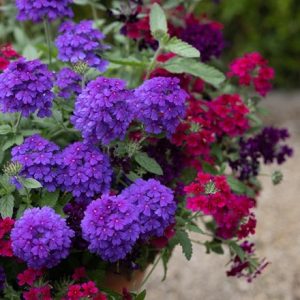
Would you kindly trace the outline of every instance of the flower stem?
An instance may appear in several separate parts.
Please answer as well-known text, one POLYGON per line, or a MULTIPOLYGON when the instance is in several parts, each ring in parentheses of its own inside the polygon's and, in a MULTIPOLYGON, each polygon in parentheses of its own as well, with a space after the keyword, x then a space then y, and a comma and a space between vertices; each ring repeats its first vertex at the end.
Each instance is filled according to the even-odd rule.
POLYGON ((18 131, 22 116, 21 112, 20 114, 19 112, 18 115, 16 123, 14 127, 14 133, 17 133, 18 131))
POLYGON ((160 255, 157 259, 155 263, 153 265, 150 271, 147 275, 143 281, 141 285, 141 289, 143 287, 150 277, 155 269, 162 258, 162 254, 160 254, 160 255))
POLYGON ((147 73, 145 79, 149 79, 150 76, 152 71, 154 70, 156 65, 158 56, 159 56, 162 50, 163 49, 159 46, 154 55, 148 68, 147 73))
POLYGON ((44 18, 44 28, 46 40, 48 48, 48 56, 49 62, 50 68, 52 63, 51 46, 51 35, 50 30, 49 23, 47 19, 48 18, 44 18))

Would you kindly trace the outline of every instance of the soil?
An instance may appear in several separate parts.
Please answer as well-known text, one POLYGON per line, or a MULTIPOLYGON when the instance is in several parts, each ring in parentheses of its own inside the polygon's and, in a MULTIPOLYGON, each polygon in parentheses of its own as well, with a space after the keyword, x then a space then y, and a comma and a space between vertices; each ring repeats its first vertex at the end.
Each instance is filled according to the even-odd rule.
MULTIPOLYGON (((300 154, 300 93, 276 92, 263 101, 263 105, 271 112, 265 119, 266 123, 280 127, 288 127, 291 134, 290 144, 295 149, 294 157, 281 167, 284 177, 283 182, 278 186, 273 186, 269 177, 261 177, 264 188, 258 200, 257 217, 258 223, 256 236, 252 239, 256 244, 257 253, 261 258, 266 257, 271 263, 259 278, 249 284, 242 279, 228 278, 226 274, 228 255, 206 254, 203 247, 194 244, 194 253, 192 259, 188 262, 182 254, 179 246, 170 261, 167 279, 161 283, 162 273, 162 266, 157 267, 147 285, 147 300, 271 300, 300 300, 300 198, 298 194, 298 188, 300 188, 300 154)), ((271 173, 279 167, 275 166, 263 168, 262 173, 271 173)))

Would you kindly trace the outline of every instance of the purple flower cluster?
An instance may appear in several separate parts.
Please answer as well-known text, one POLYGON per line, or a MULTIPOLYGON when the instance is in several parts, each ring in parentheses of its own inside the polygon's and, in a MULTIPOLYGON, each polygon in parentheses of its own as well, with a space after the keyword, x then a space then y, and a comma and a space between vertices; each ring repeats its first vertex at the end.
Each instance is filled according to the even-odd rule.
POLYGON ((58 49, 58 58, 65 62, 70 62, 74 64, 78 62, 83 61, 89 65, 90 67, 94 67, 101 71, 105 71, 105 70, 109 62, 102 60, 98 53, 108 48, 99 42, 105 37, 99 30, 93 28, 93 21, 85 20, 77 24, 71 21, 67 21, 62 24, 59 30, 60 34, 57 38, 55 42, 58 49))
POLYGON ((91 145, 85 144, 81 142, 75 142, 63 150, 61 154, 61 158, 58 163, 59 165, 59 174, 57 177, 57 181, 62 190, 72 193, 75 198, 80 198, 88 202, 92 200, 96 196, 109 191, 111 180, 112 172, 108 157, 102 153, 99 149, 91 145))
POLYGON ((74 231, 75 235, 72 241, 73 241, 73 246, 77 248, 82 249, 86 248, 87 244, 87 242, 86 241, 82 239, 82 235, 81 222, 84 216, 84 213, 86 209, 87 205, 85 202, 71 202, 66 204, 64 208, 64 212, 67 216, 67 225, 74 231))
POLYGON ((63 98, 65 99, 69 99, 72 95, 76 95, 80 94, 81 90, 81 84, 80 84, 82 79, 80 75, 72 70, 72 69, 65 67, 58 72, 56 78, 56 85, 59 89, 59 91, 58 96, 63 98))
POLYGON ((53 75, 47 68, 47 66, 38 60, 27 61, 22 58, 15 62, 11 63, 7 69, 0 75, 0 110, 5 113, 21 112, 23 116, 27 117, 36 111, 39 117, 46 117, 51 115, 52 102, 54 95, 51 90, 53 86, 53 75))
POLYGON ((55 20, 62 17, 73 17, 73 13, 70 7, 70 4, 73 3, 73 0, 16 0, 16 5, 19 11, 17 18, 22 21, 29 20, 36 22, 42 21, 43 19, 47 19, 51 21, 55 20))
POLYGON ((0 293, 3 291, 5 282, 6 281, 6 277, 4 269, 1 265, 0 267, 0 293))
POLYGON ((14 147, 11 152, 12 156, 12 160, 21 164, 22 168, 20 175, 38 180, 48 191, 54 191, 56 188, 56 177, 58 173, 57 166, 57 159, 59 148, 57 145, 45 139, 38 135, 33 135, 33 136, 26 138, 23 144, 14 147))
POLYGON ((145 181, 141 179, 137 179, 134 184, 130 185, 127 189, 123 190, 121 196, 136 207, 139 213, 139 219, 141 230, 141 239, 146 240, 152 237, 162 237, 166 228, 175 221, 175 213, 177 207, 172 190, 161 184, 159 181, 152 179, 145 181))
POLYGON ((221 55, 223 50, 225 46, 225 43, 222 31, 218 28, 212 24, 205 24, 193 23, 188 25, 182 32, 181 35, 182 40, 190 44, 199 50, 201 54, 201 60, 204 62, 209 61, 213 57, 217 57, 217 58, 221 55))
POLYGON ((127 254, 131 251, 140 234, 140 227, 138 221, 138 214, 136 208, 125 197, 119 196, 112 196, 104 195, 99 199, 94 201, 88 206, 81 224, 84 238, 89 242, 89 250, 93 253, 97 253, 104 261, 115 262, 125 258, 127 254))
POLYGON ((51 268, 57 265, 60 261, 68 256, 71 243, 71 239, 74 235, 74 232, 66 225, 66 221, 61 216, 57 215, 53 209, 48 207, 41 208, 37 208, 27 209, 19 220, 17 220, 11 234, 12 248, 15 255, 26 262, 28 266, 35 269, 45 268, 51 268))
POLYGON ((265 127, 262 132, 253 137, 246 140, 241 139, 239 146, 240 146, 239 153, 239 159, 230 161, 230 165, 232 169, 238 172, 240 179, 245 180, 249 179, 252 176, 257 176, 259 171, 260 163, 260 157, 265 164, 270 164, 274 162, 281 164, 285 162, 287 158, 292 156, 293 152, 292 148, 291 148, 286 145, 282 145, 280 141, 285 141, 289 137, 289 133, 287 129, 279 129, 272 127, 265 127))
POLYGON ((95 80, 90 82, 77 99, 75 104, 74 115, 71 120, 74 125, 82 134, 83 138, 89 142, 95 143, 100 142, 104 144, 107 144, 116 139, 123 139, 134 115, 130 106, 130 102, 133 98, 133 93, 125 89, 125 81, 118 79, 113 79, 102 77, 100 77, 95 80))
POLYGON ((135 90, 136 101, 135 99, 135 110, 137 117, 145 126, 145 130, 149 133, 159 134, 163 132, 167 132, 167 136, 171 136, 175 131, 180 122, 180 118, 185 117, 185 101, 189 95, 184 90, 180 88, 180 82, 178 78, 164 77, 156 77, 145 81, 140 87, 135 90))

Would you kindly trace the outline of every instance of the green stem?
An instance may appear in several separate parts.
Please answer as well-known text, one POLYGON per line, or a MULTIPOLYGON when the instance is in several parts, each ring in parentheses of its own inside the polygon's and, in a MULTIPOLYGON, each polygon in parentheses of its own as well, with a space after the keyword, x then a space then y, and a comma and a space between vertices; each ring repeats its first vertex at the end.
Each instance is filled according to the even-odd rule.
POLYGON ((154 57, 153 57, 149 66, 147 72, 145 79, 149 79, 151 73, 154 69, 156 65, 158 56, 159 56, 162 50, 163 49, 159 46, 154 55, 154 57))
POLYGON ((98 19, 97 9, 96 8, 94 4, 92 3, 90 4, 92 11, 94 21, 97 21, 98 19))
POLYGON ((162 254, 160 254, 160 255, 156 261, 153 265, 153 266, 148 274, 143 281, 141 285, 141 289, 143 287, 150 277, 155 269, 162 258, 162 254))
POLYGON ((50 68, 52 63, 51 46, 51 37, 49 23, 47 19, 45 17, 43 24, 44 22, 44 28, 46 39, 47 44, 48 48, 48 54, 49 62, 50 68))
POLYGON ((17 133, 18 131, 22 116, 21 113, 18 113, 18 115, 16 123, 14 127, 14 132, 17 133))

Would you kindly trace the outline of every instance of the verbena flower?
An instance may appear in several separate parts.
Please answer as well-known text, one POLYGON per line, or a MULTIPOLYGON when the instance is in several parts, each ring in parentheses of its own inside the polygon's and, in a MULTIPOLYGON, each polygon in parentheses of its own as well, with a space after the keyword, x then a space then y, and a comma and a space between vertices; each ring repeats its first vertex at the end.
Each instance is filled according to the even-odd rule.
POLYGON ((47 68, 47 66, 38 60, 27 61, 23 58, 11 63, 7 69, 0 75, 0 108, 3 113, 11 113, 20 112, 24 117, 28 117, 32 113, 37 112, 38 117, 46 117, 51 115, 52 102, 54 95, 51 90, 53 86, 53 75, 47 68))
POLYGON ((128 201, 129 200, 122 196, 112 196, 104 195, 99 199, 92 202, 85 211, 85 215, 81 225, 83 233, 83 238, 89 242, 89 250, 93 253, 97 253, 104 261, 115 262, 125 258, 127 254, 131 251, 140 234, 140 229, 138 217, 138 213, 135 206, 128 201))
POLYGON ((83 61, 89 65, 90 67, 94 67, 101 71, 105 71, 108 64, 108 62, 104 60, 100 57, 100 52, 108 48, 102 44, 101 41, 105 36, 98 30, 93 28, 93 21, 85 20, 77 24, 71 21, 67 21, 62 24, 59 30, 60 35, 56 39, 55 43, 58 49, 58 58, 65 62, 70 62, 73 64, 83 61))
POLYGON ((208 114, 211 121, 213 131, 219 136, 226 135, 233 137, 244 134, 248 130, 249 126, 249 122, 247 116, 250 112, 247 106, 243 102, 240 96, 237 94, 229 95, 231 94, 224 94, 215 99, 215 100, 208 103, 209 110, 208 114))
POLYGON ((152 237, 159 237, 164 235, 164 232, 167 227, 174 222, 175 212, 177 207, 172 190, 163 185, 159 181, 152 179, 146 181, 138 178, 136 181, 122 192, 121 196, 125 198, 128 202, 132 203, 139 213, 139 218, 141 230, 141 239, 148 239, 152 237))
POLYGON ((187 208, 193 211, 200 211, 206 215, 212 216, 216 222, 217 226, 217 230, 216 234, 225 239, 233 238, 236 235, 240 235, 240 237, 245 237, 250 234, 254 234, 255 230, 255 226, 252 226, 253 222, 252 221, 240 229, 240 225, 247 223, 247 221, 254 218, 254 215, 250 211, 254 206, 254 200, 242 195, 237 195, 231 192, 230 186, 228 184, 225 176, 216 176, 204 173, 199 173, 195 181, 185 187, 185 191, 188 195, 187 200, 187 208))
POLYGON ((66 225, 66 221, 51 208, 47 207, 35 208, 25 210, 24 214, 20 219, 16 221, 15 225, 11 233, 12 247, 15 255, 26 262, 29 267, 37 269, 45 267, 47 268, 51 268, 57 265, 60 261, 68 256, 71 243, 71 239, 74 235, 74 232, 66 225))
POLYGON ((180 122, 180 118, 183 118, 185 114, 185 102, 188 96, 188 95, 184 90, 180 88, 179 79, 168 77, 156 77, 145 81, 140 87, 135 90, 136 101, 135 99, 135 110, 137 117, 145 126, 145 130, 149 133, 159 134, 165 131, 168 137, 175 132, 176 128, 180 122))
POLYGON ((231 63, 230 67, 230 71, 228 74, 229 77, 237 77, 239 80, 239 84, 242 85, 248 86, 252 83, 256 91, 262 96, 266 96, 268 92, 272 89, 272 85, 270 82, 275 76, 275 72, 273 68, 269 67, 267 60, 262 57, 260 53, 256 52, 251 53, 246 53, 243 57, 237 58, 231 63))
POLYGON ((73 0, 16 0, 16 5, 18 10, 18 14, 17 19, 22 21, 29 20, 36 22, 42 21, 43 19, 47 19, 51 21, 64 17, 73 17, 73 13, 70 6, 73 2, 73 0))
POLYGON ((196 48, 200 51, 201 55, 200 59, 204 62, 208 61, 214 57, 218 58, 222 53, 225 47, 225 43, 221 26, 215 22, 202 23, 198 20, 192 16, 186 22, 186 27, 182 31, 180 35, 181 39, 190 44, 196 48))
POLYGON ((77 99, 75 104, 74 115, 71 120, 74 125, 82 134, 83 138, 89 142, 95 143, 100 142, 104 144, 107 144, 116 139, 123 139, 130 124, 133 119, 134 115, 131 107, 131 103, 134 96, 132 92, 126 90, 125 85, 126 85, 125 81, 118 79, 113 79, 102 77, 100 77, 95 80, 90 82, 77 99))
POLYGON ((11 44, 4 44, 4 45, 0 47, 0 71, 2 71, 6 69, 10 63, 11 60, 19 58, 20 56, 13 48, 11 44))
POLYGON ((38 180, 48 191, 53 191, 57 188, 56 179, 58 172, 58 154, 59 148, 56 144, 45 139, 39 135, 34 135, 25 139, 22 144, 14 147, 11 152, 12 157, 12 161, 18 162, 22 165, 22 169, 20 175, 38 180))
POLYGON ((61 154, 61 158, 59 162, 59 174, 57 178, 58 183, 63 191, 71 192, 75 198, 81 198, 88 202, 96 198, 93 198, 109 191, 110 187, 112 172, 108 157, 97 148, 91 145, 88 145, 81 142, 75 142, 63 150, 61 154))
POLYGON ((59 91, 58 96, 68 100, 73 95, 77 96, 81 91, 81 81, 82 79, 80 75, 72 70, 72 69, 65 67, 58 72, 56 76, 56 85, 59 89, 59 91))
POLYGON ((291 157, 293 153, 293 149, 287 145, 281 143, 289 137, 289 133, 287 129, 280 129, 272 127, 265 127, 262 131, 253 137, 246 139, 241 139, 239 143, 239 159, 229 161, 231 168, 237 172, 240 179, 245 180, 249 179, 252 176, 257 176, 259 172, 261 158, 265 164, 270 164, 276 162, 280 164, 284 163, 288 157, 291 157))

